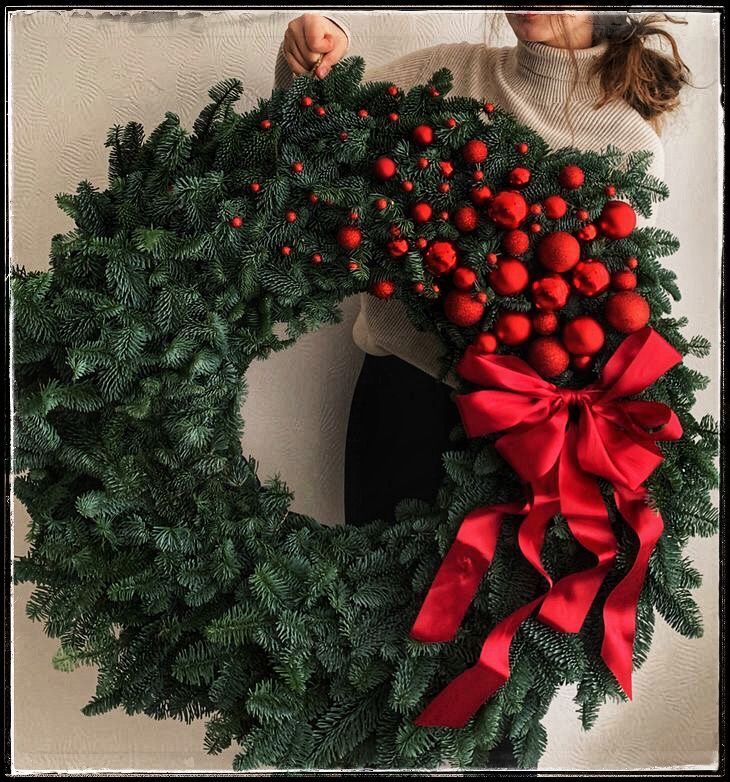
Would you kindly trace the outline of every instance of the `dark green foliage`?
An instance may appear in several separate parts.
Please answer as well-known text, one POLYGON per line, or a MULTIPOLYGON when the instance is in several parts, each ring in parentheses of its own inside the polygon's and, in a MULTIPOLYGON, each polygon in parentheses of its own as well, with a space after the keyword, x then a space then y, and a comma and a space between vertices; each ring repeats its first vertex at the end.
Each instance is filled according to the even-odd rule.
MULTIPOLYGON (((559 686, 575 682, 582 724, 591 727, 604 700, 623 697, 599 657, 602 629, 598 605, 578 636, 560 634, 530 618, 512 644, 512 678, 462 731, 415 728, 411 720, 444 684, 473 662, 483 639, 498 620, 545 589, 516 547, 517 518, 506 519, 494 561, 455 643, 424 645, 406 636, 439 562, 464 514, 476 506, 521 498, 525 489, 494 449, 493 437, 470 442, 456 426, 436 505, 403 498, 392 528, 377 520, 362 528, 327 528, 290 510, 291 493, 279 479, 260 481, 255 460, 241 452, 243 378, 250 363, 285 347, 302 334, 339 319, 338 302, 385 275, 395 280, 415 325, 440 333, 450 367, 476 332, 448 324, 435 297, 410 293, 412 280, 432 282, 417 252, 396 263, 382 250, 391 223, 413 236, 415 230, 393 183, 369 183, 372 159, 388 151, 415 184, 413 199, 429 193, 436 209, 451 209, 468 199, 469 172, 456 172, 450 193, 434 195, 439 159, 457 159, 464 140, 480 134, 491 147, 484 174, 497 187, 518 162, 534 170, 525 196, 535 202, 557 191, 556 172, 567 162, 579 162, 587 176, 580 193, 561 193, 596 217, 608 181, 645 216, 668 190, 647 176, 647 153, 550 151, 537 135, 499 110, 485 123, 476 100, 446 97, 452 76, 442 69, 426 84, 394 98, 382 84, 361 84, 363 61, 353 57, 340 63, 322 83, 304 76, 242 116, 232 109, 242 89, 235 79, 216 85, 190 136, 171 112, 146 140, 137 122, 110 130, 109 188, 102 192, 84 181, 73 195, 58 195, 58 204, 76 223, 71 232, 53 237, 49 272, 12 271, 16 408, 15 489, 31 516, 28 553, 15 562, 15 579, 36 584, 26 611, 62 644, 53 664, 63 671, 85 664, 98 666, 97 691, 83 711, 91 716, 117 708, 158 718, 208 719, 206 749, 212 753, 239 744, 234 768, 281 767, 479 768, 504 736, 512 738, 521 766, 535 766, 547 742, 541 720, 559 686), (349 255, 338 248, 333 236, 354 209, 367 229, 362 245, 349 255), (423 121, 437 126, 438 146, 414 153, 408 132, 423 121), (322 118, 299 104, 305 94, 328 110, 322 118), (372 201, 384 194, 395 202, 377 216, 372 201), (434 164, 417 170, 414 154, 425 154, 434 164), (513 150, 522 140, 530 144, 527 156, 513 150), (228 223, 236 213, 245 221, 239 230, 228 223), (397 108, 399 124, 386 120, 397 108)), ((653 502, 661 509, 667 530, 654 554, 639 608, 635 661, 639 666, 647 656, 656 612, 685 636, 701 633, 700 617, 690 594, 701 578, 682 552, 690 536, 715 534, 719 518, 708 493, 716 484, 717 427, 710 417, 695 421, 690 408, 707 378, 682 364, 669 372, 645 395, 672 405, 685 428, 682 440, 662 445, 666 459, 648 483, 653 502)), ((595 241, 588 250, 617 270, 629 254, 639 258, 638 287, 652 305, 652 325, 684 355, 706 356, 708 340, 680 333, 686 322, 670 318, 670 300, 680 297, 672 274, 658 263, 679 245, 668 231, 644 227, 623 241, 595 241)), ((564 518, 557 516, 546 535, 545 565, 553 573, 566 573, 581 560, 564 518)), ((495 228, 487 222, 461 246, 486 285, 482 256, 500 246, 495 228)), ((527 299, 490 297, 485 329, 501 307, 527 308, 527 299)), ((427 238, 453 236, 453 225, 431 222, 420 232, 427 238)), ((617 575, 628 566, 631 542, 625 532, 617 575)), ((579 227, 572 210, 553 227, 570 232, 579 227)), ((591 382, 601 360, 588 375, 559 377, 557 383, 591 382)), ((607 331, 607 354, 622 337, 607 331)))

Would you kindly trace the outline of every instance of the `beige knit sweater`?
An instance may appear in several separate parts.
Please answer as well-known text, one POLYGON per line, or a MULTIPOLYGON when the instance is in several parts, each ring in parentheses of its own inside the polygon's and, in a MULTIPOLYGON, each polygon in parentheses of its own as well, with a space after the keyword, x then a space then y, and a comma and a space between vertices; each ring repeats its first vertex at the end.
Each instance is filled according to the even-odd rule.
MULTIPOLYGON (((518 41, 516 46, 496 48, 479 43, 455 43, 436 45, 409 53, 381 66, 365 70, 363 81, 391 81, 405 90, 424 82, 439 68, 447 67, 453 75, 452 95, 462 95, 493 102, 541 134, 553 150, 568 145, 596 152, 614 144, 624 151, 649 150, 655 155, 649 172, 663 180, 664 172, 663 146, 654 129, 624 101, 614 102, 596 110, 594 105, 600 93, 598 80, 590 77, 589 70, 596 57, 605 51, 606 43, 576 51, 577 75, 568 51, 545 45, 518 41), (573 133, 565 116, 568 105, 573 133)), ((410 321, 402 304, 395 300, 381 300, 366 294, 360 294, 360 311, 353 329, 354 342, 366 352, 377 355, 393 354, 435 377, 440 373, 441 342, 434 333, 417 331, 410 321)), ((276 62, 275 87, 286 87, 291 83, 292 75, 281 48, 276 62)), ((653 219, 639 219, 639 225, 653 224, 653 219)), ((345 25, 332 18, 339 25, 351 36, 345 25)), ((452 377, 445 380, 450 385, 456 385, 452 377)))

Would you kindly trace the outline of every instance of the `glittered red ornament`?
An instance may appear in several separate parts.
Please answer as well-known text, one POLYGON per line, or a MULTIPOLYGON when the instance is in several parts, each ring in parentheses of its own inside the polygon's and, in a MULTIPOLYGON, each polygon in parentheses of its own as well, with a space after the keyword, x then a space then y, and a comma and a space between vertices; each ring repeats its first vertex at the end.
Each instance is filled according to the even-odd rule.
POLYGON ((610 283, 610 275, 608 270, 602 262, 593 260, 580 262, 574 267, 572 279, 573 286, 577 291, 586 296, 590 297, 598 295, 607 289, 610 283))
POLYGON ((598 233, 597 229, 595 225, 590 223, 577 230, 575 236, 581 241, 587 242, 593 240, 597 237, 598 233))
POLYGON ((488 149, 486 144, 482 141, 478 139, 471 139, 466 143, 462 149, 462 156, 465 162, 469 164, 478 164, 484 162, 488 155, 488 149))
POLYGON ((427 222, 431 219, 433 212, 432 206, 425 202, 418 202, 411 207, 411 216, 414 222, 421 224, 427 222))
POLYGON ((576 212, 576 217, 579 221, 583 221, 583 222, 588 220, 590 215, 588 211, 584 209, 578 209, 576 212))
POLYGON ((486 354, 490 354, 496 352, 498 345, 497 339, 493 333, 489 332, 484 332, 477 335, 472 344, 473 348, 478 352, 486 354))
POLYGON ((556 310, 564 307, 570 294, 570 287, 563 277, 558 274, 549 274, 538 280, 533 281, 531 288, 532 298, 536 308, 540 310, 556 310))
POLYGON ((391 280, 386 279, 373 282, 369 289, 370 293, 378 298, 385 299, 390 298, 395 291, 395 283, 391 280))
POLYGON ((476 275, 474 271, 466 267, 457 267, 452 274, 452 281, 455 287, 460 290, 467 291, 472 289, 476 281, 476 275))
POLYGON ((454 165, 449 161, 440 161, 438 165, 441 172, 444 177, 451 177, 454 171, 454 165))
POLYGON ((525 313, 519 312, 505 312, 499 315, 495 324, 494 331, 498 340, 508 346, 513 346, 524 343, 530 337, 532 325, 529 317, 525 313))
POLYGON ((522 194, 515 191, 507 190, 499 193, 489 202, 488 209, 488 217, 499 226, 506 229, 514 229, 518 227, 523 220, 527 217, 529 210, 528 205, 522 194))
POLYGON ((356 227, 347 225, 340 227, 337 233, 337 242, 340 247, 346 251, 351 251, 357 248, 360 244, 362 240, 362 231, 356 227))
POLYGON ((505 252, 510 255, 523 255, 529 248, 529 236, 522 230, 515 229, 507 232, 503 237, 502 241, 502 245, 505 252))
POLYGON ((508 180, 511 185, 522 187, 529 183, 531 177, 531 173, 527 168, 521 167, 516 167, 510 171, 508 176, 508 180))
POLYGON ((580 260, 580 246, 576 238, 566 232, 558 231, 546 235, 540 242, 537 248, 537 259, 546 268, 555 272, 563 272, 572 268, 580 260))
POLYGON ((406 254, 409 249, 409 245, 407 239, 394 239, 396 240, 389 241, 386 246, 388 252, 391 257, 400 257, 406 254))
POLYGON ((411 134, 411 138, 414 143, 420 146, 426 146, 432 144, 434 140, 434 132, 431 126, 423 124, 424 125, 419 125, 414 128, 411 134))
POLYGON ((597 221, 598 227, 604 236, 610 239, 619 239, 627 237, 633 231, 636 226, 637 220, 636 214, 632 206, 628 202, 614 200, 610 201, 605 204, 597 221))
POLYGON ((532 317, 533 328, 536 333, 543 336, 549 335, 555 333, 558 327, 558 319, 554 312, 546 310, 546 311, 537 312, 532 317))
POLYGON ((527 362, 543 377, 548 378, 557 376, 567 370, 570 362, 570 355, 559 340, 554 337, 539 337, 530 343, 527 353, 527 362))
POLYGON ((475 208, 471 206, 463 206, 456 210, 453 216, 454 223, 457 229, 462 232, 469 232, 475 230, 478 224, 478 214, 475 208))
POLYGON ((582 186, 585 180, 585 176, 583 171, 578 165, 570 164, 563 167, 559 173, 559 181, 562 187, 569 189, 576 189, 582 186))
POLYGON ((473 188, 470 192, 470 198, 476 206, 482 206, 489 202, 493 195, 492 189, 485 185, 484 185, 473 188))
POLYGON ((595 319, 589 316, 580 316, 566 323, 562 332, 563 343, 570 353, 578 355, 595 355, 603 346, 605 339, 603 328, 595 319))
POLYGON ((478 300, 474 294, 458 290, 452 290, 447 294, 444 304, 444 314, 449 321, 460 327, 468 327, 477 324, 483 317, 485 308, 484 303, 478 300))
POLYGON ((566 201, 558 195, 552 195, 545 198, 542 203, 544 210, 546 216, 551 219, 561 219, 567 212, 568 206, 566 201))
POLYGON ((373 172, 376 178, 382 181, 386 180, 394 176, 397 170, 396 163, 390 158, 386 156, 381 156, 374 161, 373 168, 373 172))
POLYGON ((621 291, 626 291, 633 290, 637 285, 637 280, 635 274, 629 269, 615 271, 611 276, 611 286, 614 290, 621 291))
POLYGON ((229 222, 230 226, 237 229, 242 227, 243 223, 243 219, 238 215, 236 215, 231 218, 229 222))
POLYGON ((443 240, 435 240, 429 246, 424 255, 424 262, 427 268, 432 274, 437 275, 444 274, 450 271, 456 264, 458 259, 456 247, 451 241, 443 240))
POLYGON ((489 273, 488 278, 489 284, 497 294, 505 296, 515 295, 523 291, 527 287, 529 280, 529 274, 526 265, 519 260, 512 258, 507 258, 502 260, 494 270, 489 273))
POLYGON ((650 308, 646 298, 633 291, 623 291, 610 295, 605 306, 605 319, 613 328, 622 333, 632 333, 644 327, 648 323, 650 316, 650 308))

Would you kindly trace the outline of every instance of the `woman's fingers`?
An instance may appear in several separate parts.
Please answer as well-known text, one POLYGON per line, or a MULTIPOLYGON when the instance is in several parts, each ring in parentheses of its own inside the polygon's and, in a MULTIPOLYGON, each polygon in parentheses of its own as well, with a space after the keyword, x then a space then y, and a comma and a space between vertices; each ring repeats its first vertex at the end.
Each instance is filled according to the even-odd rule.
POLYGON ((317 14, 305 14, 290 22, 284 35, 284 52, 290 68, 297 76, 310 71, 317 66, 315 73, 319 78, 323 78, 333 65, 341 59, 348 47, 348 39, 343 30, 331 21, 317 14))
POLYGON ((342 59, 348 48, 348 41, 343 32, 336 40, 332 50, 324 54, 320 64, 315 71, 315 75, 320 79, 324 78, 331 69, 332 66, 342 59))
POLYGON ((319 54, 310 53, 308 54, 303 51, 296 37, 287 30, 284 40, 284 51, 289 65, 292 71, 299 75, 310 71, 319 58, 319 54))

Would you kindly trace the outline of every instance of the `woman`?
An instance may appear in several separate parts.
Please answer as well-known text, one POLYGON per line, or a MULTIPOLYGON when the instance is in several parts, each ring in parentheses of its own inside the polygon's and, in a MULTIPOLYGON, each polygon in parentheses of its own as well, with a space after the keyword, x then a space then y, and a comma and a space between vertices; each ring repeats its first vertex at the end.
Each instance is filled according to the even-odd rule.
MULTIPOLYGON (((650 172, 663 180, 664 153, 659 136, 663 116, 678 106, 678 95, 690 75, 672 36, 657 25, 661 21, 675 21, 662 14, 635 19, 623 14, 595 12, 545 13, 506 13, 517 40, 516 46, 499 48, 467 43, 440 44, 415 51, 364 73, 364 81, 390 81, 405 90, 427 81, 438 68, 447 67, 454 77, 451 94, 491 101, 540 133, 553 149, 566 146, 599 151, 612 144, 624 151, 649 150, 654 156, 650 172), (648 47, 648 40, 658 36, 670 44, 669 56, 648 47)), ((399 302, 379 300, 364 293, 352 336, 366 354, 353 399, 349 421, 345 465, 345 523, 358 524, 377 518, 393 519, 393 507, 400 498, 418 497, 432 502, 442 478, 441 453, 448 448, 450 430, 459 421, 449 385, 438 380, 440 345, 434 334, 415 331, 399 302)), ((321 79, 349 49, 349 35, 341 22, 314 14, 306 14, 291 21, 279 51, 275 87, 286 87, 294 76, 313 71, 321 79)), ((492 752, 496 766, 514 766, 508 741, 492 752)))

